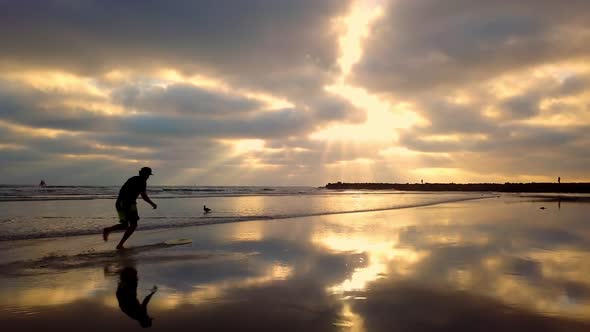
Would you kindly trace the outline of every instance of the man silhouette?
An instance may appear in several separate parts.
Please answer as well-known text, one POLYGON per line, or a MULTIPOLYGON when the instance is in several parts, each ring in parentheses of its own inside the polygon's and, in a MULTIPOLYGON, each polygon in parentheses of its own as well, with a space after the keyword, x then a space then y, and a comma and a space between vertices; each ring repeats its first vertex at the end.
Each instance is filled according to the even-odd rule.
POLYGON ((146 194, 147 180, 153 174, 151 168, 147 167, 143 167, 139 172, 139 176, 134 176, 128 179, 121 188, 115 205, 119 218, 119 224, 108 227, 103 229, 103 238, 105 242, 108 240, 108 236, 112 231, 125 230, 124 234, 116 248, 119 250, 124 249, 123 245, 128 238, 130 237, 137 227, 137 222, 139 219, 136 203, 137 195, 141 195, 142 199, 151 205, 155 210, 157 206, 146 194))

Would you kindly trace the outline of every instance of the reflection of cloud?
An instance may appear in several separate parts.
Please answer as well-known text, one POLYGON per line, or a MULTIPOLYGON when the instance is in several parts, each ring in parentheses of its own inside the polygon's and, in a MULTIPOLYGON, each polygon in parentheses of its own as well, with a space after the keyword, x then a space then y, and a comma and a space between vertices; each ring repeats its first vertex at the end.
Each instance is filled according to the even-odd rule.
POLYGON ((373 283, 367 291, 356 292, 352 294, 366 298, 362 300, 351 301, 353 311, 362 317, 365 327, 370 331, 513 331, 583 331, 590 328, 589 324, 563 318, 552 318, 528 311, 508 306, 503 303, 487 297, 474 296, 468 293, 450 291, 446 289, 439 289, 409 282, 391 282, 383 280, 373 283))
POLYGON ((167 293, 165 288, 162 293, 162 302, 157 305, 167 309, 173 309, 179 306, 189 304, 199 304, 208 301, 223 298, 236 289, 258 287, 289 278, 292 273, 292 268, 284 265, 276 264, 274 265, 265 267, 266 271, 258 271, 262 276, 240 278, 233 280, 225 280, 219 281, 209 284, 200 284, 194 287, 193 291, 186 293, 175 293, 173 289, 171 293, 167 293))
MULTIPOLYGON (((588 296, 590 267, 585 263, 590 257, 585 253, 586 242, 583 230, 578 227, 575 234, 571 232, 580 214, 574 214, 562 219, 541 214, 532 221, 518 217, 537 207, 532 203, 512 204, 509 209, 503 210, 497 201, 486 208, 460 210, 445 216, 450 221, 444 222, 418 223, 414 226, 405 228, 399 235, 400 245, 414 250, 429 253, 405 274, 396 273, 398 265, 394 260, 388 263, 388 274, 395 280, 413 280, 423 284, 466 291, 470 293, 489 296, 505 303, 537 312, 547 312, 565 316, 587 319, 590 302, 588 296)), ((430 218, 438 218, 433 214, 430 218)))
MULTIPOLYGON (((26 308, 45 307, 59 306, 85 299, 91 296, 101 284, 100 279, 102 279, 102 271, 81 270, 82 272, 58 274, 52 275, 52 280, 53 286, 43 283, 39 285, 32 284, 16 293, 13 289, 3 287, 0 298, 0 305, 7 306, 14 306, 26 308)), ((31 278, 29 277, 20 277, 23 278, 31 278)))

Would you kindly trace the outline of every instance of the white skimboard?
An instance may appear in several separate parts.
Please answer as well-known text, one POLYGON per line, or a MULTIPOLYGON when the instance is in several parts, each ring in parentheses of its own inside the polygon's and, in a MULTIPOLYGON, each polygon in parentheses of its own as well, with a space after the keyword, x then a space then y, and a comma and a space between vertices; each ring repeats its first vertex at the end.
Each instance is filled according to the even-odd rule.
POLYGON ((182 238, 178 239, 176 239, 164 241, 164 244, 171 245, 179 245, 190 244, 192 243, 192 239, 182 238))

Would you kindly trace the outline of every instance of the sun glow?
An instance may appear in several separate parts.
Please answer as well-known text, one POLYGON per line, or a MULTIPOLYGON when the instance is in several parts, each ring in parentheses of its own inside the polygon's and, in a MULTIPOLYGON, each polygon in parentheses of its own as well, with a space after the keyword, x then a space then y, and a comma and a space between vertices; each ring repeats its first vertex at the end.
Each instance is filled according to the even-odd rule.
POLYGON ((22 145, 9 143, 0 143, 0 151, 5 150, 21 150, 26 149, 26 147, 22 145))
POLYGON ((165 80, 175 83, 187 83, 202 88, 213 90, 219 92, 236 95, 247 98, 253 99, 265 103, 269 109, 281 109, 295 106, 287 100, 265 93, 252 91, 233 87, 223 81, 197 74, 188 76, 184 75, 173 69, 163 69, 158 71, 158 76, 165 80))
POLYGON ((372 1, 357 1, 351 8, 348 16, 338 19, 337 24, 343 25, 343 35, 339 38, 340 54, 338 61, 341 71, 339 79, 335 82, 324 87, 325 91, 346 99, 356 107, 366 112, 367 116, 366 121, 360 124, 336 124, 318 131, 309 136, 312 139, 326 141, 394 141, 398 138, 396 129, 411 127, 423 121, 419 115, 411 109, 411 105, 404 103, 393 104, 376 96, 371 94, 361 87, 354 86, 346 81, 354 65, 359 62, 362 57, 363 51, 362 47, 364 41, 369 35, 371 25, 383 15, 383 9, 381 5, 372 1))
POLYGON ((7 122, 0 120, 0 127, 3 127, 15 133, 25 137, 55 138, 62 135, 67 135, 76 136, 78 133, 69 131, 56 129, 40 128, 30 127, 7 122))
POLYGON ((350 72, 352 66, 360 60, 363 52, 362 47, 362 42, 369 34, 369 28, 371 23, 383 15, 383 10, 381 6, 372 6, 366 1, 357 1, 353 6, 348 16, 338 19, 336 24, 342 24, 345 28, 345 33, 339 39, 339 45, 341 50, 341 54, 338 62, 341 69, 342 76, 347 76, 350 72))
POLYGON ((349 140, 362 141, 393 141, 397 140, 398 135, 396 130, 410 127, 427 122, 413 110, 411 105, 407 103, 392 104, 368 93, 365 89, 359 88, 341 83, 334 85, 326 86, 325 90, 349 100, 353 105, 367 112, 367 118, 365 122, 361 124, 340 124, 334 125, 312 134, 309 138, 323 140, 340 140, 345 141, 349 140))
POLYGON ((415 251, 405 248, 398 247, 398 240, 395 236, 392 238, 383 238, 379 235, 368 237, 363 236, 353 237, 347 235, 332 233, 327 233, 313 238, 312 241, 318 245, 335 252, 356 253, 351 256, 351 261, 347 264, 353 271, 350 277, 337 284, 332 285, 327 288, 329 292, 340 294, 345 294, 352 291, 366 290, 368 284, 386 275, 389 271, 390 263, 396 261, 396 272, 402 275, 411 272, 411 267, 415 265, 428 255, 425 251, 415 251))
POLYGON ((91 78, 79 76, 70 73, 59 71, 25 71, 21 72, 10 72, 1 74, 0 78, 28 85, 40 91, 49 92, 80 93, 95 97, 104 98, 108 96, 104 90, 98 87, 95 80, 91 78))

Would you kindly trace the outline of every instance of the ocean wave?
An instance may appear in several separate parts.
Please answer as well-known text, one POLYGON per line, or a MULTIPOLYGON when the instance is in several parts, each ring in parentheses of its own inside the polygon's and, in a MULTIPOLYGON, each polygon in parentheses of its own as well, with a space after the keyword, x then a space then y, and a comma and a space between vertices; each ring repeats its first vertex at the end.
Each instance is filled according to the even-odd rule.
MULTIPOLYGON (((21 201, 42 201, 65 200, 80 200, 113 199, 117 197, 120 186, 48 186, 44 187, 32 186, 20 186, 0 185, 0 202, 21 201)), ((315 194, 321 191, 321 189, 312 187, 243 187, 221 186, 148 186, 148 194, 154 198, 162 199, 175 198, 200 197, 230 197, 256 195, 298 195, 315 194)))
MULTIPOLYGON (((140 230, 146 230, 163 229, 196 226, 230 223, 261 220, 276 220, 342 214, 384 211, 429 206, 440 204, 490 198, 496 196, 485 195, 474 197, 459 197, 449 198, 433 201, 411 204, 402 204, 387 207, 366 209, 359 209, 335 211, 326 211, 310 213, 299 213, 267 215, 231 216, 210 216, 188 217, 151 217, 143 218, 140 222, 140 230)), ((97 227, 82 229, 48 230, 34 232, 13 234, 6 232, 0 234, 0 241, 23 240, 29 239, 54 238, 100 234, 104 225, 97 227)), ((41 217, 41 219, 58 219, 62 217, 41 217)), ((113 219, 109 218, 93 217, 93 219, 113 219)), ((64 217, 61 219, 76 219, 72 218, 64 217)))

